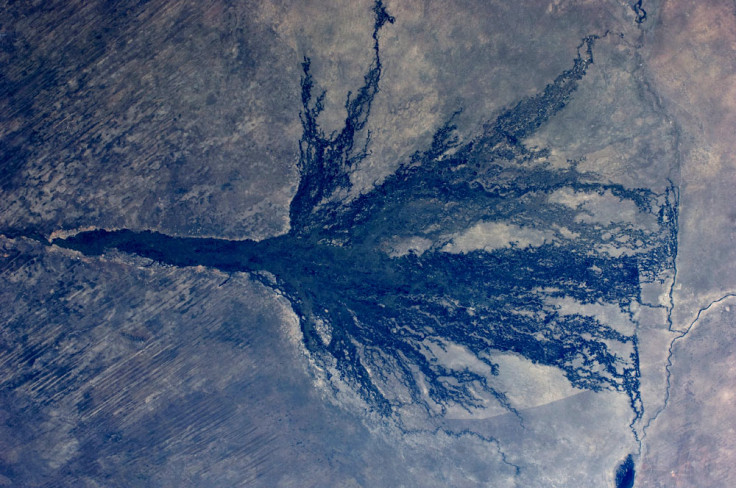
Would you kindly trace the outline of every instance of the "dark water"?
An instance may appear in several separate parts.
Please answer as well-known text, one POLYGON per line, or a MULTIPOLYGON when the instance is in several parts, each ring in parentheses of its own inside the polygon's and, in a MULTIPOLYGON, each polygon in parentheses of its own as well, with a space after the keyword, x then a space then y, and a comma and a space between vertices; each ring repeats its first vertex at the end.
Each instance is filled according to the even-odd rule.
MULTIPOLYGON (((473 371, 448 368, 434 357, 428 344, 441 349, 452 343, 462 346, 497 373, 494 352, 515 352, 536 363, 558 367, 576 388, 595 390, 614 390, 628 394, 635 417, 641 416, 638 338, 634 333, 625 334, 587 314, 562 314, 549 300, 569 298, 583 304, 613 305, 633 318, 633 307, 640 302, 641 283, 661 282, 662 274, 673 267, 677 249, 677 190, 671 186, 662 193, 605 182, 595 174, 579 172, 574 164, 562 170, 545 164, 547 150, 530 149, 522 142, 565 107, 593 62, 594 35, 583 40, 577 58, 539 94, 522 100, 485 125, 485 130, 460 144, 452 119, 437 130, 431 146, 402 163, 396 172, 370 191, 348 202, 341 196, 351 187, 349 173, 368 156, 369 142, 365 129, 381 77, 379 31, 392 20, 380 1, 375 4, 374 59, 364 78, 364 85, 348 96, 343 130, 325 135, 318 123, 325 93, 317 93, 308 58, 303 62, 300 161, 301 182, 290 206, 290 233, 259 242, 171 237, 153 232, 91 231, 53 242, 94 256, 113 248, 177 266, 203 265, 229 272, 244 271, 286 295, 300 319, 305 346, 318 361, 335 365, 342 379, 353 386, 373 409, 387 415, 406 401, 391 392, 404 388, 414 404, 445 407, 450 405, 477 406, 481 401, 473 391, 484 390, 513 412, 503 392, 493 388, 486 377, 473 371), (440 245, 400 255, 386 251, 390 241, 418 237, 440 244, 482 220, 548 232, 549 240, 535 247, 512 246, 461 253, 443 252, 440 245), (555 202, 549 197, 558 192, 605 196, 651 220, 652 225, 580 219, 581 209, 555 202), (622 254, 605 251, 610 245, 626 251, 622 254), (574 238, 553 230, 565 227, 574 238), (326 323, 330 333, 319 333, 326 323)), ((633 464, 621 476, 633 482, 633 464)))
POLYGON ((636 2, 632 3, 631 7, 636 15, 636 20, 635 18, 636 23, 641 24, 645 22, 647 18, 647 12, 642 6, 643 0, 637 0, 636 2))
POLYGON ((616 473, 616 488, 633 488, 634 485, 635 471, 633 459, 630 454, 618 467, 616 473))

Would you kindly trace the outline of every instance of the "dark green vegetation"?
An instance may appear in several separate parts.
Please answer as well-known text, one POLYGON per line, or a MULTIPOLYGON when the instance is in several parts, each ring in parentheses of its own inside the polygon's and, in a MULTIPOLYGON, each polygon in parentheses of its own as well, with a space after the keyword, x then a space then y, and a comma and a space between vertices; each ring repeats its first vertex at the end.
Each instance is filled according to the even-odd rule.
POLYGON ((454 344, 467 349, 494 374, 499 374, 493 353, 510 351, 537 363, 559 368, 577 389, 622 391, 629 397, 635 420, 642 416, 638 343, 636 332, 623 332, 586 313, 563 314, 553 300, 571 299, 580 304, 613 305, 634 320, 634 307, 639 304, 642 283, 662 283, 664 273, 673 268, 677 249, 677 190, 672 185, 662 193, 604 182, 595 174, 579 172, 574 164, 560 170, 546 163, 547 151, 529 148, 523 142, 564 107, 593 62, 594 35, 583 39, 575 62, 537 95, 524 99, 486 124, 482 133, 460 144, 452 119, 437 131, 431 146, 400 165, 397 171, 370 191, 349 200, 350 171, 368 156, 371 136, 364 131, 374 98, 378 96, 381 73, 378 34, 392 19, 379 0, 375 5, 374 58, 364 78, 364 85, 345 101, 347 116, 342 130, 326 135, 318 124, 325 93, 316 95, 308 58, 303 62, 300 161, 301 182, 290 208, 291 228, 288 234, 258 242, 171 237, 151 232, 84 232, 53 243, 95 256, 112 247, 176 266, 204 265, 231 272, 244 271, 286 295, 300 319, 305 346, 318 361, 335 366, 342 379, 352 385, 372 408, 386 416, 406 402, 422 406, 431 414, 456 404, 469 409, 483 404, 478 392, 495 397, 507 410, 517 413, 503 391, 495 389, 489 376, 468 368, 453 368, 438 360, 436 352, 454 344), (547 233, 550 237, 541 245, 525 247, 515 245, 450 254, 441 248, 454 236, 481 222, 497 222, 547 233), (647 223, 581 218, 585 211, 552 199, 558 192, 605 197, 632 208, 647 223), (417 237, 433 243, 425 252, 387 253, 387 241, 417 237), (567 229, 567 236, 553 229, 567 229))

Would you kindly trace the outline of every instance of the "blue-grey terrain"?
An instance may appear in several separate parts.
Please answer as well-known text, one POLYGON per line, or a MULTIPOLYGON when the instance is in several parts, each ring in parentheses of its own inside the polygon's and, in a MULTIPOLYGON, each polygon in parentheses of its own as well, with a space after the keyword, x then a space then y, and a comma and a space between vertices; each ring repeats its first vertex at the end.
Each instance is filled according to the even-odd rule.
MULTIPOLYGON (((693 142, 691 123, 670 105, 663 61, 652 51, 669 11, 655 2, 529 2, 513 8, 505 4, 417 2, 414 8, 379 0, 338 7, 333 17, 320 2, 174 5, 168 2, 29 6, 7 2, 1 36, 4 60, 2 158, 2 263, 0 369, 0 486, 694 486, 695 471, 662 470, 665 444, 715 451, 724 440, 689 442, 667 427, 682 421, 681 351, 699 335, 701 320, 736 296, 727 279, 711 289, 696 280, 690 227, 699 204, 688 161, 707 150, 693 142), (58 43, 66 26, 87 32, 88 19, 103 19, 103 27, 57 52, 27 34, 37 30, 58 43)), ((722 468, 702 486, 727 486, 732 473, 722 468)), ((713 359, 731 358, 728 346, 713 359)))

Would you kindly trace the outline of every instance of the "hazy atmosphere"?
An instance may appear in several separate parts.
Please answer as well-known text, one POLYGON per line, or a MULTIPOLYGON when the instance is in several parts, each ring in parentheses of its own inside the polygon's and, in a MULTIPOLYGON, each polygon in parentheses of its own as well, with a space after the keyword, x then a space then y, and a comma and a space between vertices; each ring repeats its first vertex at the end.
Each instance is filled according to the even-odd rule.
POLYGON ((736 3, 727 0, 373 1, 88 1, 0 2, 0 487, 732 487, 736 481, 736 192, 736 3))

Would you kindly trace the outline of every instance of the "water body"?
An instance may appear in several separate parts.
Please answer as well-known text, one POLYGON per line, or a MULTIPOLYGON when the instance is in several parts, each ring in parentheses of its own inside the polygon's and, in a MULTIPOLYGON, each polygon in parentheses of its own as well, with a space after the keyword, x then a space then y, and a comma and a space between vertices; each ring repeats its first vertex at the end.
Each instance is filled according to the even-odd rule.
POLYGON ((630 454, 621 464, 617 469, 616 474, 616 488, 633 488, 635 477, 635 471, 633 458, 630 454))
POLYGON ((641 24, 645 22, 647 18, 647 12, 642 6, 643 0, 638 0, 630 6, 636 15, 636 23, 641 24))
POLYGON ((347 96, 345 125, 341 130, 327 135, 317 122, 323 109, 324 92, 318 93, 308 58, 303 61, 300 157, 300 184, 290 206, 291 229, 287 234, 257 242, 173 237, 153 232, 91 230, 52 243, 93 256, 114 248, 175 266, 203 265, 229 272, 246 272, 286 296, 299 317, 304 345, 313 358, 337 373, 375 411, 388 416, 407 403, 424 407, 430 413, 443 413, 448 406, 481 407, 484 394, 514 413, 505 392, 493 387, 492 376, 499 373, 493 354, 515 353, 535 363, 559 368, 575 388, 620 391, 628 396, 635 419, 642 415, 638 343, 635 330, 622 331, 586 312, 566 313, 554 304, 565 299, 581 305, 610 305, 634 320, 634 310, 641 300, 641 284, 662 282, 664 274, 673 268, 677 250, 678 193, 673 185, 660 194, 646 188, 628 188, 602 180, 598 175, 579 171, 574 163, 562 169, 547 164, 548 151, 530 149, 522 142, 564 109, 593 62, 594 35, 583 39, 571 67, 552 80, 541 93, 522 100, 485 125, 483 131, 460 144, 452 119, 437 130, 431 146, 402 162, 395 173, 363 195, 347 201, 351 171, 367 157, 370 141, 365 129, 382 76, 378 33, 393 20, 379 0, 374 6, 373 59, 360 88, 347 96), (450 349, 458 347, 483 367, 454 366, 441 358, 450 349), (483 244, 483 228, 513 230, 507 243, 483 244), (619 215, 610 215, 610 206, 629 209, 619 215))

